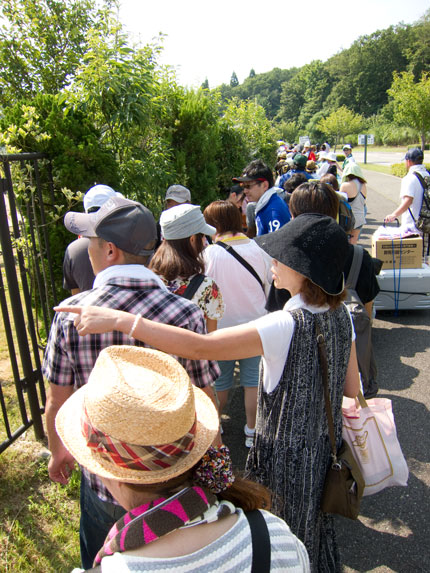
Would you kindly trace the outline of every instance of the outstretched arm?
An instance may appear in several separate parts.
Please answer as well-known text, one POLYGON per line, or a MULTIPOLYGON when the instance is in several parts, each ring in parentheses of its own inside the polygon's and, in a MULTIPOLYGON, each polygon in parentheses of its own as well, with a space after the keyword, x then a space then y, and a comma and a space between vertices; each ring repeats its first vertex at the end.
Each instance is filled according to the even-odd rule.
POLYGON ((132 336, 153 347, 170 354, 194 360, 200 359, 211 360, 228 360, 246 358, 263 354, 261 339, 255 326, 246 324, 220 330, 207 334, 200 334, 178 327, 162 324, 140 317, 135 324, 136 316, 126 312, 100 307, 59 306, 54 308, 58 312, 68 312, 77 314, 74 323, 80 336, 91 334, 109 332, 115 330, 128 335, 133 328, 132 336))
POLYGON ((390 214, 385 217, 384 221, 388 222, 392 222, 393 221, 409 209, 413 202, 413 197, 409 196, 404 196, 400 205, 397 209, 390 214))

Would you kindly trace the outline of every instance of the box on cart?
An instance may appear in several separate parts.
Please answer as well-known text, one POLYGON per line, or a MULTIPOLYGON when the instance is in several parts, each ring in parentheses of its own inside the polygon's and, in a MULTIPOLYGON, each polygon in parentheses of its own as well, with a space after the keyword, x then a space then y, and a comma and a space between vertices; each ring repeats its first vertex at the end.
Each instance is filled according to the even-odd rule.
POLYGON ((423 241, 422 237, 414 237, 390 239, 382 238, 376 238, 374 234, 372 237, 372 257, 382 260, 382 268, 385 269, 401 268, 406 269, 414 269, 421 268, 422 262, 422 257, 423 241))

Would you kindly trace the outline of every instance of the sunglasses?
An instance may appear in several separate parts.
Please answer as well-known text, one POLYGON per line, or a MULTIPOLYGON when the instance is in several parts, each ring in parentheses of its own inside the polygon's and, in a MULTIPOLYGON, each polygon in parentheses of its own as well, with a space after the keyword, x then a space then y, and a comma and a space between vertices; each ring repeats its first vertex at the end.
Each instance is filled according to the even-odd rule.
POLYGON ((255 182, 246 183, 242 183, 241 186, 244 189, 249 189, 257 185, 261 185, 262 181, 253 181, 255 182))

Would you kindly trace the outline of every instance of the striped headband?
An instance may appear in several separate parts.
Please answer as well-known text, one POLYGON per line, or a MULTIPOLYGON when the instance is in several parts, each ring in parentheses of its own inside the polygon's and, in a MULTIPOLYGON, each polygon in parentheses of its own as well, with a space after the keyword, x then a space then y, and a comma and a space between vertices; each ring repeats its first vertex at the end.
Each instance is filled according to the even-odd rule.
POLYGON ((95 428, 91 423, 85 407, 82 412, 81 421, 82 432, 86 439, 88 447, 101 456, 119 467, 129 469, 144 471, 155 471, 174 466, 179 460, 187 456, 192 450, 195 444, 194 440, 197 424, 196 419, 188 432, 178 440, 170 443, 158 446, 141 446, 127 443, 116 439, 95 428))

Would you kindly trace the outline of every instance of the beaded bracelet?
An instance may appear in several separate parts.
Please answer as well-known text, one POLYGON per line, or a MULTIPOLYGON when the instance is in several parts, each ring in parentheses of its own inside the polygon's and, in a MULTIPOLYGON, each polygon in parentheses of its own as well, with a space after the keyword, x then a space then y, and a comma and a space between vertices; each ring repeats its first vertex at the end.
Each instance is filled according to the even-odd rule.
POLYGON ((140 314, 142 313, 138 313, 135 317, 134 321, 130 330, 129 335, 128 333, 129 338, 132 338, 135 330, 137 326, 138 322, 142 315, 140 314))

